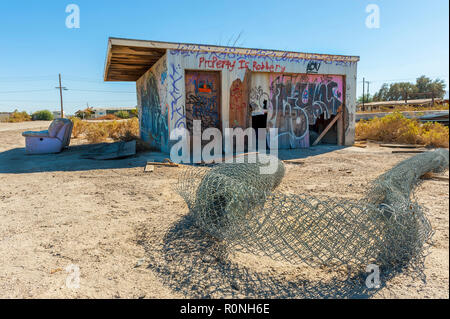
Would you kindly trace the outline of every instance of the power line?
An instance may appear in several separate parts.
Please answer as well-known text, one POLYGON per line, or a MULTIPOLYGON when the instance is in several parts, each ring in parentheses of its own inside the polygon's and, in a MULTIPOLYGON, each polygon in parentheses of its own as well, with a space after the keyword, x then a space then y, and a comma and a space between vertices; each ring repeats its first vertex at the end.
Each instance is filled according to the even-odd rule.
POLYGON ((38 89, 36 90, 25 90, 9 91, 0 91, 0 94, 5 94, 20 93, 24 93, 39 92, 50 91, 54 91, 50 89, 38 89))
POLYGON ((32 80, 30 81, 39 80, 50 80, 55 76, 51 75, 47 75, 43 76, 12 76, 4 77, 6 76, 0 77, 0 80, 1 82, 6 81, 27 81, 32 80))
MULTIPOLYGON (((99 92, 112 93, 123 94, 121 93, 130 94, 136 94, 136 92, 128 91, 122 91, 102 90, 98 90, 80 89, 70 89, 70 91, 83 92, 99 92)), ((50 89, 40 89, 38 90, 27 90, 7 91, 0 91, 0 94, 4 94, 21 93, 43 92, 50 91, 54 91, 50 89)))
POLYGON ((126 91, 117 91, 99 90, 95 90, 77 89, 71 89, 71 91, 88 92, 101 92, 112 93, 116 93, 121 94, 119 93, 132 94, 136 94, 136 92, 126 91))
MULTIPOLYGON (((5 104, 6 102, 11 103, 21 103, 25 102, 36 103, 53 103, 56 101, 54 100, 2 100, 4 99, 0 100, 0 104, 5 104)), ((131 102, 135 103, 136 99, 134 102, 131 100, 90 100, 90 103, 106 103, 125 102, 131 102)), ((87 101, 83 100, 76 101, 66 100, 65 103, 77 103, 77 104, 81 103, 85 104, 86 102, 87 101)))
MULTIPOLYGON (((417 77, 413 78, 405 78, 401 79, 383 80, 372 80, 371 82, 377 83, 382 82, 388 82, 405 81, 415 81, 420 77, 417 77)), ((442 75, 438 76, 426 76, 431 79, 444 78, 448 78, 448 75, 442 75)), ((362 83, 362 81, 358 81, 358 83, 362 83)))

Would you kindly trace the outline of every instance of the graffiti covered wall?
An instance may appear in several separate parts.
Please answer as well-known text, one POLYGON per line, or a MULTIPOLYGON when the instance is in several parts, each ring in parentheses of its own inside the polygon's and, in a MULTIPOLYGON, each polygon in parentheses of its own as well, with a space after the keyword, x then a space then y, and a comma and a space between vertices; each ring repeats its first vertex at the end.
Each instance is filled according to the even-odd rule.
POLYGON ((165 152, 169 152, 169 119, 168 90, 168 72, 165 55, 159 60, 136 82, 141 138, 153 147, 160 149, 165 152))
POLYGON ((221 48, 222 52, 210 52, 202 51, 202 46, 181 46, 176 50, 168 50, 167 57, 169 70, 173 70, 173 75, 170 79, 175 94, 169 97, 169 105, 171 105, 171 114, 170 129, 185 125, 185 105, 184 70, 198 70, 221 71, 221 127, 249 127, 251 119, 251 112, 267 110, 267 128, 275 127, 279 129, 279 147, 309 147, 309 125, 313 125, 318 117, 328 119, 336 114, 338 108, 342 103, 344 110, 344 125, 344 138, 345 145, 351 145, 354 141, 354 115, 356 108, 356 63, 339 56, 339 60, 335 60, 336 56, 329 56, 329 60, 319 59, 314 55, 303 55, 299 56, 289 52, 277 56, 274 51, 248 49, 248 53, 234 52, 233 48, 221 48), (247 106, 248 110, 242 110, 247 106))
MULTIPOLYGON (((309 126, 315 124, 317 119, 322 116, 326 120, 337 114, 339 108, 343 103, 344 85, 343 76, 310 74, 269 74, 269 93, 261 93, 269 98, 267 108, 268 112, 267 128, 278 128, 278 144, 280 148, 304 148, 310 146, 309 137, 309 126)), ((261 87, 255 87, 255 91, 261 90, 261 87)))
POLYGON ((267 129, 275 127, 279 130, 279 146, 285 148, 309 147, 309 126, 314 124, 318 118, 327 119, 335 115, 340 105, 344 107, 344 121, 338 123, 344 131, 345 145, 351 145, 354 141, 354 115, 356 108, 356 62, 341 56, 326 56, 330 59, 320 59, 314 55, 286 53, 282 55, 265 50, 251 50, 247 53, 233 52, 232 48, 217 48, 220 52, 202 51, 201 45, 194 48, 181 46, 178 50, 168 49, 166 54, 147 72, 137 82, 137 86, 142 138, 166 152, 170 150, 171 143, 169 140, 170 132, 176 128, 189 128, 192 119, 198 116, 212 118, 212 113, 217 112, 213 127, 238 127, 245 128, 251 126, 252 113, 263 112, 267 114, 267 129), (199 78, 197 84, 189 74, 196 71, 211 71, 219 77, 213 80, 219 87, 213 89, 218 93, 208 98, 208 83, 199 78), (216 98, 211 107, 201 110, 196 106, 216 98), (196 91, 207 99, 197 99, 193 96, 196 91))

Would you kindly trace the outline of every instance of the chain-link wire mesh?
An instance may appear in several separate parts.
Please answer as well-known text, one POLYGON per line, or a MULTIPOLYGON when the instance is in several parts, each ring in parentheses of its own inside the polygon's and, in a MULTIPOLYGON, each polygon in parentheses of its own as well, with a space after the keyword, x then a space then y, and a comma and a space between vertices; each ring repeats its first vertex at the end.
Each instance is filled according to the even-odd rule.
POLYGON ((347 200, 307 194, 287 195, 274 191, 283 178, 285 170, 283 162, 278 161, 276 171, 271 174, 261 174, 260 169, 264 165, 257 156, 256 163, 249 163, 247 157, 244 163, 225 163, 209 168, 192 167, 187 169, 180 175, 177 187, 178 193, 185 199, 195 223, 201 230, 225 243, 227 247, 292 263, 305 263, 311 266, 335 266, 364 267, 371 263, 391 269, 408 265, 423 258, 424 246, 432 237, 432 230, 423 208, 413 199, 412 190, 419 182, 422 175, 428 172, 442 170, 448 167, 449 155, 448 150, 440 149, 417 155, 400 163, 379 177, 369 185, 367 195, 359 200, 347 200))

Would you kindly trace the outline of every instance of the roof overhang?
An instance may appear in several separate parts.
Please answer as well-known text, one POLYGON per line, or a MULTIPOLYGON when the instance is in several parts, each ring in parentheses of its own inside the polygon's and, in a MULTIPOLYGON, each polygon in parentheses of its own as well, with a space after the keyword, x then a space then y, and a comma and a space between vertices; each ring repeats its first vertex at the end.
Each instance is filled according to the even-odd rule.
POLYGON ((238 54, 249 56, 257 56, 276 57, 289 59, 292 58, 314 60, 350 62, 359 62, 359 56, 330 55, 326 54, 307 53, 273 50, 268 50, 209 45, 191 44, 155 41, 137 40, 118 38, 109 38, 107 55, 105 64, 104 81, 136 81, 164 55, 169 50, 183 50, 197 52, 216 52, 238 54))
POLYGON ((165 54, 166 50, 162 48, 159 48, 146 45, 141 45, 144 43, 125 40, 109 38, 108 45, 107 59, 105 65, 104 81, 136 81, 155 63, 165 54))

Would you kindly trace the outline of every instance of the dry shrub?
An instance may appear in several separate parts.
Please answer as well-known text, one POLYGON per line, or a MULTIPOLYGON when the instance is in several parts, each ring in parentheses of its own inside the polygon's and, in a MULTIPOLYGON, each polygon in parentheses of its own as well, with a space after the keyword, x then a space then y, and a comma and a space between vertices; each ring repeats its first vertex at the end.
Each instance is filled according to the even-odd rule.
POLYGON ((108 137, 114 140, 118 140, 122 134, 123 128, 122 130, 123 124, 120 122, 118 122, 115 120, 111 122, 108 122, 96 123, 93 125, 103 126, 108 134, 108 137))
POLYGON ((138 118, 133 118, 121 123, 125 123, 124 126, 124 131, 122 135, 123 136, 135 136, 137 139, 139 135, 139 122, 138 118))
POLYGON ((73 138, 77 138, 84 134, 86 130, 88 123, 84 121, 77 117, 71 117, 70 119, 73 123, 72 136, 73 138))
POLYGON ((437 104, 437 103, 431 106, 425 106, 403 105, 397 105, 393 107, 385 106, 381 106, 376 109, 363 111, 359 111, 356 113, 367 113, 388 112, 407 112, 420 111, 441 110, 449 110, 449 103, 445 103, 437 104))
POLYGON ((125 141, 138 140, 139 132, 139 123, 137 118, 133 118, 128 120, 101 122, 88 122, 75 118, 73 119, 74 125, 72 132, 73 137, 76 138, 83 135, 89 143, 98 143, 107 141, 108 139, 125 141))
POLYGON ((18 122, 31 121, 32 119, 32 118, 26 111, 20 112, 16 110, 14 112, 10 114, 9 119, 8 117, 7 122, 13 123, 18 122))
POLYGON ((449 128, 439 123, 433 123, 427 122, 421 126, 421 143, 432 146, 449 148, 449 128))
POLYGON ((363 120, 356 124, 356 139, 369 139, 384 142, 389 142, 409 144, 423 144, 427 146, 438 147, 449 147, 449 128, 437 123, 431 123, 421 124, 415 119, 408 119, 400 113, 396 112, 381 118, 376 118, 366 121, 363 120))
POLYGON ((72 136, 76 138, 81 136, 85 137, 88 143, 96 143, 105 142, 109 139, 128 142, 136 139, 136 151, 139 152, 151 151, 153 150, 150 145, 139 138, 139 122, 138 118, 133 118, 126 120, 102 122, 87 122, 77 118, 72 118, 74 125, 72 132, 72 136))
POLYGON ((118 139, 119 140, 127 142, 134 140, 136 141, 136 151, 139 152, 154 151, 155 149, 150 146, 150 144, 142 140, 139 136, 139 122, 137 118, 133 118, 124 122, 119 122, 124 124, 120 126, 120 131, 118 139))
POLYGON ((106 125, 97 125, 97 123, 88 123, 86 130, 84 135, 89 143, 98 143, 106 141, 108 137, 108 132, 105 126, 106 125))
POLYGON ((115 140, 126 140, 130 141, 138 138, 139 134, 139 123, 137 118, 131 118, 133 119, 126 120, 107 122, 103 123, 106 127, 109 137, 115 140))
POLYGON ((113 114, 107 114, 107 115, 93 119, 94 120, 119 120, 121 119, 113 114))

